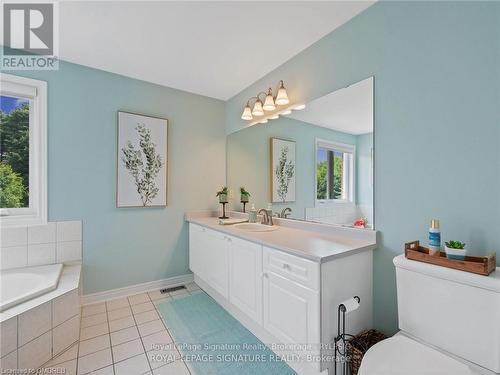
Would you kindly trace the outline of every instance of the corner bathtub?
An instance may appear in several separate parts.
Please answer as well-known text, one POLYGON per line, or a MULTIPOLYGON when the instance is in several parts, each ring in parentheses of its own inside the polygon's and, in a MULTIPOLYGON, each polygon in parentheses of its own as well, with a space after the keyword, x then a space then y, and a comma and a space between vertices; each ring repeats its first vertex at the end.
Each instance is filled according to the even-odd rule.
POLYGON ((0 312, 56 289, 58 284, 61 273, 63 268, 63 264, 52 264, 40 266, 11 269, 0 271, 0 312))

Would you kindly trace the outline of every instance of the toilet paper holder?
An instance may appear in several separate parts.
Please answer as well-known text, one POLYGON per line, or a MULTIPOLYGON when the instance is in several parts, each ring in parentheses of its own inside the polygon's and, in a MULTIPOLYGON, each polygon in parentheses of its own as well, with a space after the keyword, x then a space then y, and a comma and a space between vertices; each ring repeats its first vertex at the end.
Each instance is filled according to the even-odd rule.
POLYGON ((334 341, 334 374, 337 375, 337 369, 338 365, 339 357, 342 362, 341 367, 342 371, 342 375, 349 375, 350 371, 349 372, 348 360, 346 350, 346 338, 351 338, 355 336, 345 333, 346 319, 346 314, 350 313, 358 308, 360 303, 360 297, 355 296, 343 302, 338 306, 337 323, 337 330, 338 334, 334 341))

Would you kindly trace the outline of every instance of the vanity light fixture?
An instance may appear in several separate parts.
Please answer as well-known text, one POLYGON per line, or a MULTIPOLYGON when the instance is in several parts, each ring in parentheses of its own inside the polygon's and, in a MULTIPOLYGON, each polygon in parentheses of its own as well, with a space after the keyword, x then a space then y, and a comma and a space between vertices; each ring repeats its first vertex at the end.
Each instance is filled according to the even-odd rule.
POLYGON ((267 92, 261 92, 256 96, 249 99, 248 100, 246 105, 241 116, 241 119, 250 121, 254 119, 254 116, 258 117, 263 115, 267 112, 272 112, 276 110, 278 105, 279 106, 285 105, 289 104, 289 100, 285 86, 282 79, 279 84, 276 97, 274 97, 272 88, 269 88, 267 92), (253 99, 255 102, 252 109, 251 104, 250 104, 253 99))
POLYGON ((280 81, 280 86, 277 94, 276 101, 275 101, 277 105, 284 105, 289 104, 289 100, 286 89, 285 89, 283 80, 280 81))
POLYGON ((276 108, 275 102, 273 97, 272 90, 273 89, 269 88, 265 100, 263 107, 264 110, 267 111, 274 111, 276 108))
POLYGON ((268 115, 255 120, 249 123, 248 126, 252 126, 254 125, 267 123, 269 119, 270 120, 278 119, 280 116, 284 116, 288 115, 292 113, 292 111, 305 109, 305 104, 300 104, 296 105, 291 105, 271 114, 268 115))
POLYGON ((255 116, 260 116, 264 115, 264 111, 262 106, 262 102, 257 97, 257 100, 254 105, 252 112, 252 115, 255 116))
POLYGON ((253 118, 252 114, 252 110, 248 102, 244 109, 243 113, 241 117, 241 119, 246 120, 252 120, 253 118))

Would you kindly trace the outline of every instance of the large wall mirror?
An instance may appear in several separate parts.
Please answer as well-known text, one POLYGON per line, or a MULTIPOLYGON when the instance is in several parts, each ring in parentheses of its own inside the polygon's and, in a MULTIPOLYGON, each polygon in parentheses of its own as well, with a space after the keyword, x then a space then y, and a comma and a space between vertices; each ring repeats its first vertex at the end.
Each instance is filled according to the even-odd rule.
POLYGON ((250 193, 250 205, 254 203, 257 210, 271 203, 275 215, 292 219, 312 221, 337 225, 363 227, 373 230, 373 199, 374 79, 370 77, 307 103, 304 109, 268 122, 247 127, 228 136, 227 145, 227 172, 228 186, 233 192, 231 205, 234 210, 241 211, 243 207, 238 201, 238 189, 243 186, 250 193))

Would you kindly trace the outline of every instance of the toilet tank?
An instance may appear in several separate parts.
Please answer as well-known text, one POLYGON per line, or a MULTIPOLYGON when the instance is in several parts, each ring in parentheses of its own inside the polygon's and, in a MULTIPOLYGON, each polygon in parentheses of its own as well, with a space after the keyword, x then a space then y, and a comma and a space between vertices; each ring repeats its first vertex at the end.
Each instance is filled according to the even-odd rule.
POLYGON ((396 271, 399 329, 422 341, 500 374, 500 266, 490 276, 483 276, 406 259, 403 254, 393 259, 396 271))

